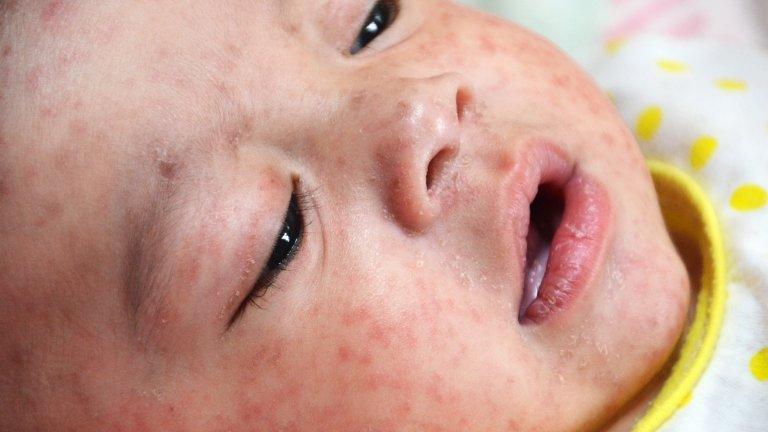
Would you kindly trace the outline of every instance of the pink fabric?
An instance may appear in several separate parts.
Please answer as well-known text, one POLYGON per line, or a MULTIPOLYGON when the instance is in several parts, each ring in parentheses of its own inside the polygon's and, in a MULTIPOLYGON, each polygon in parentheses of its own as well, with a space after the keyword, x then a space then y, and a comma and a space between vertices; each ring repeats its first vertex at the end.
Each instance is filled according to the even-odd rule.
POLYGON ((629 38, 637 35, 650 33, 671 36, 677 38, 709 38, 723 41, 754 45, 768 45, 768 24, 765 18, 760 16, 766 7, 765 0, 609 0, 607 4, 611 10, 609 23, 602 35, 603 42, 623 38, 629 38))
POLYGON ((696 13, 681 20, 675 25, 669 29, 670 35, 680 38, 690 38, 699 37, 703 35, 708 23, 707 22, 707 17, 701 13, 696 13))
MULTIPOLYGON (((630 15, 623 21, 609 28, 605 35, 609 39, 613 39, 619 37, 625 37, 628 35, 634 35, 644 30, 648 24, 669 11, 673 7, 678 6, 684 3, 690 3, 691 0, 652 0, 642 7, 630 15)), ((614 0, 614 4, 620 5, 628 2, 625 0, 614 0)))

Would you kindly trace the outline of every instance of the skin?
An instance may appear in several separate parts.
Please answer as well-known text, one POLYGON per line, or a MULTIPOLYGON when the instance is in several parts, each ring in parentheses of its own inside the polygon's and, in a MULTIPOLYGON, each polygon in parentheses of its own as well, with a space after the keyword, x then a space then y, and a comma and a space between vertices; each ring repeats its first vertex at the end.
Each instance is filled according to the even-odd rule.
POLYGON ((605 97, 574 64, 545 41, 509 23, 446 2, 405 0, 396 23, 356 56, 346 54, 372 4, 364 0, 294 1, 56 1, 2 3, 0 136, 0 430, 127 431, 377 430, 573 431, 602 428, 631 411, 633 400, 658 376, 681 334, 689 299, 688 277, 662 223, 653 188, 638 147, 605 97), (541 322, 521 324, 517 318, 522 282, 521 252, 509 240, 512 227, 523 223, 527 209, 503 207, 522 185, 528 156, 542 148, 555 149, 605 190, 611 208, 606 241, 588 285, 566 308, 541 322), (228 323, 269 256, 294 186, 309 196, 304 217, 309 221, 300 251, 272 288, 228 328, 228 323))

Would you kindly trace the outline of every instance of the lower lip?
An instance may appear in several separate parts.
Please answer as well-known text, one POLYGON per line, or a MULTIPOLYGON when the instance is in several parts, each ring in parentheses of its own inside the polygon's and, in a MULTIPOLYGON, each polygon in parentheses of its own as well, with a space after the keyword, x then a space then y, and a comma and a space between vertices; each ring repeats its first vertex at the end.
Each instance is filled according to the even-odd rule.
POLYGON ((554 315, 558 312, 567 308, 589 283, 603 259, 603 255, 607 241, 608 228, 611 218, 611 209, 607 193, 603 187, 594 180, 577 171, 564 185, 565 208, 562 220, 552 240, 547 270, 542 281, 537 298, 530 305, 523 318, 523 323, 541 323, 554 315))

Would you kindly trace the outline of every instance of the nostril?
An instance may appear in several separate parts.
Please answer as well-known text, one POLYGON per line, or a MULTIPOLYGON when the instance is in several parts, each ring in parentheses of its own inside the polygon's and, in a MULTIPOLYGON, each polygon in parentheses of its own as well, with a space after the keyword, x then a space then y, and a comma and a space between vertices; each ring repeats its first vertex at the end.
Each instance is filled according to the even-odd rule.
POLYGON ((457 117, 458 121, 462 121, 466 115, 470 112, 470 108, 473 103, 473 98, 472 93, 469 88, 461 86, 457 91, 456 96, 456 105, 457 117))
POLYGON ((456 152, 454 148, 442 148, 430 161, 427 168, 426 179, 426 184, 427 192, 432 192, 434 188, 447 178, 448 167, 456 152))

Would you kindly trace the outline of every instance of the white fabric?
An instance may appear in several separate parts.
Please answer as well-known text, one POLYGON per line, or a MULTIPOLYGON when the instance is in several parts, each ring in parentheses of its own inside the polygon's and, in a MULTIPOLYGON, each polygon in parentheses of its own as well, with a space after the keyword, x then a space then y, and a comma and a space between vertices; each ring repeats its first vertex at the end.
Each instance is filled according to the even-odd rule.
POLYGON ((593 47, 600 46, 611 39, 632 37, 642 34, 652 34, 672 36, 679 38, 706 38, 748 45, 768 46, 768 0, 459 0, 461 2, 507 18, 544 35, 577 59, 590 55, 593 47))
POLYGON ((604 39, 611 39, 615 37, 631 37, 643 34, 653 34, 673 36, 680 38, 706 38, 744 45, 765 45, 768 41, 768 22, 765 14, 768 2, 763 0, 602 0, 611 5, 608 20, 610 24, 603 33, 604 39))
POLYGON ((732 200, 740 187, 747 184, 768 189, 768 51, 700 42, 683 42, 654 37, 646 37, 630 41, 613 55, 606 54, 592 69, 598 81, 613 98, 620 113, 637 134, 642 150, 647 156, 670 162, 687 172, 701 184, 712 200, 721 222, 731 264, 725 320, 712 361, 693 392, 691 400, 661 429, 665 431, 768 431, 768 382, 752 370, 761 351, 768 348, 768 205, 748 210, 738 210, 732 200), (718 146, 706 164, 696 169, 691 159, 692 145, 703 136, 716 138, 718 146), (647 122, 638 129, 639 118, 653 105, 661 109, 661 120, 657 128, 649 127, 647 122))

